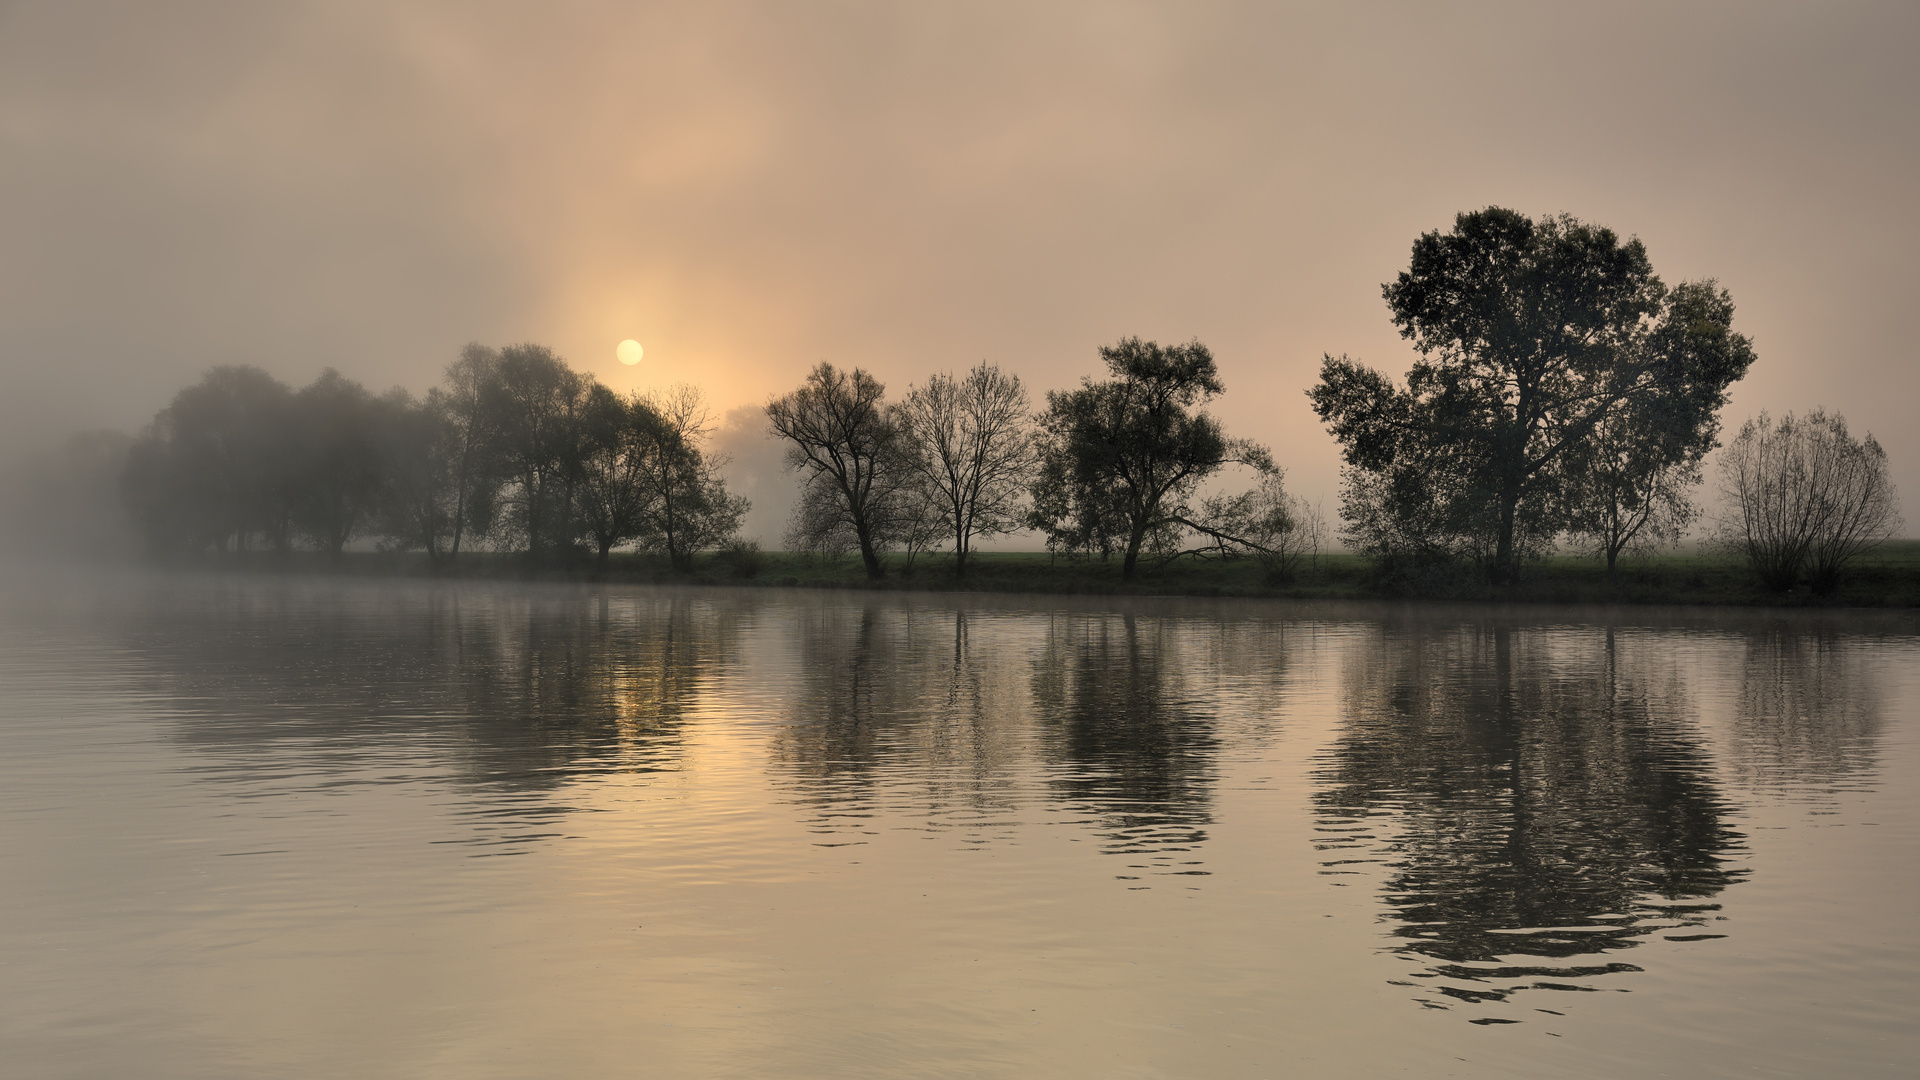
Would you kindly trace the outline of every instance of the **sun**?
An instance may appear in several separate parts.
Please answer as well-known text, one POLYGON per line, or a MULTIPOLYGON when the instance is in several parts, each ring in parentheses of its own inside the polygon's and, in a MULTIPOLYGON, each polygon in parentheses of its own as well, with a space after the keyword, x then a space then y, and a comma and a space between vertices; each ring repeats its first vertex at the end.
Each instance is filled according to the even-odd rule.
POLYGON ((644 350, 640 343, 632 339, 627 339, 620 342, 616 348, 616 357, 624 364, 630 366, 638 365, 644 355, 644 350))

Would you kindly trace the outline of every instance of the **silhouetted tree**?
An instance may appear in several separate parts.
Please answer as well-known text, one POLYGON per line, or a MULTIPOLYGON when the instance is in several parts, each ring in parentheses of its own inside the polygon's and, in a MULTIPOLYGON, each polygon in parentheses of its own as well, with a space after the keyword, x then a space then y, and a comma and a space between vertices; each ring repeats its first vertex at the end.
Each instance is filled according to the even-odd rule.
POLYGON ((443 386, 429 391, 428 405, 445 416, 449 430, 447 447, 449 480, 453 488, 452 533, 448 559, 457 559, 464 540, 470 535, 483 537, 494 524, 498 495, 504 471, 498 458, 498 440, 492 427, 495 417, 490 405, 494 398, 490 388, 498 378, 499 352, 471 342, 445 371, 443 386))
POLYGON ((923 387, 912 388, 896 411, 914 452, 907 456, 954 546, 955 576, 963 576, 974 539, 1011 532, 1023 524, 1023 502, 1037 458, 1037 446, 1031 426, 1027 393, 1018 376, 1005 374, 996 366, 981 363, 961 379, 936 373, 923 387))
POLYGON ((1867 548, 1893 536, 1901 521, 1885 452, 1870 433, 1861 441, 1850 436, 1842 416, 1817 409, 1799 418, 1788 412, 1777 424, 1766 412, 1746 423, 1720 459, 1720 486, 1725 505, 1721 528, 1724 538, 1744 554, 1763 584, 1772 589, 1789 590, 1804 574, 1816 592, 1833 588, 1846 564, 1867 548))
POLYGON ((584 430, 592 382, 570 369, 558 356, 544 346, 525 344, 503 348, 484 387, 494 458, 510 478, 512 525, 524 538, 530 555, 539 558, 571 545, 577 533, 574 498, 583 468, 584 430))
POLYGON ((1132 337, 1099 350, 1114 378, 1098 382, 1085 377, 1079 390, 1049 392, 1029 525, 1045 533, 1049 549, 1107 554, 1118 547, 1123 553, 1122 578, 1132 579, 1142 549, 1175 549, 1183 529, 1212 530, 1199 510, 1189 505, 1203 481, 1234 461, 1265 469, 1273 467, 1265 451, 1248 442, 1227 439, 1216 419, 1195 409, 1223 390, 1212 355, 1199 341, 1166 348, 1132 337))
POLYGON ((664 393, 635 398, 632 410, 639 490, 645 495, 640 504, 638 538, 643 549, 666 553, 676 570, 691 570, 693 553, 721 544, 736 534, 749 507, 747 500, 729 493, 720 472, 727 460, 708 453, 701 445, 712 429, 712 419, 697 388, 680 384, 664 393))
POLYGON ((296 525, 324 551, 336 557, 370 520, 383 482, 379 434, 383 419, 377 402, 364 387, 328 367, 313 383, 296 393, 292 409, 294 437, 297 441, 293 505, 296 525))
POLYGON ((640 536, 649 497, 644 481, 646 463, 640 430, 657 422, 643 401, 624 401, 603 385, 595 384, 590 388, 580 429, 581 474, 578 489, 578 516, 597 551, 598 562, 604 566, 612 549, 640 536))
MULTIPOLYGON (((1703 400, 1664 392, 1632 396, 1595 422, 1588 437, 1570 450, 1560 489, 1564 526, 1606 562, 1609 579, 1616 579, 1618 557, 1627 550, 1646 550, 1677 541, 1697 514, 1688 492, 1701 481, 1701 461, 1718 443, 1720 394, 1703 400)), ((1662 316, 1649 333, 1648 351, 1660 355, 1708 354, 1733 345, 1725 333, 1733 315, 1729 296, 1709 283, 1683 283, 1664 298, 1662 316)))
POLYGON ((796 509, 796 518, 810 512, 824 522, 849 529, 869 578, 878 579, 885 573, 879 556, 885 545, 890 510, 912 475, 902 460, 903 442, 897 422, 883 404, 884 386, 860 368, 843 373, 824 361, 811 372, 799 389, 769 402, 765 407, 772 434, 788 441, 787 467, 804 474, 802 506, 796 509))
POLYGON ((211 547, 218 551, 245 550, 252 536, 263 536, 277 551, 291 548, 296 463, 292 391, 264 371, 250 366, 224 366, 211 369, 200 382, 181 390, 130 448, 123 489, 130 512, 141 526, 154 552, 190 556, 211 547))
POLYGON ((397 388, 380 398, 376 437, 380 482, 375 514, 376 527, 391 547, 400 550, 424 550, 435 565, 448 556, 452 539, 457 532, 458 494, 453 472, 456 430, 443 396, 431 396, 424 402, 415 400, 405 390, 397 388))
POLYGON ((1316 410, 1342 444, 1349 473, 1343 517, 1358 546, 1378 556, 1400 551, 1479 558, 1494 583, 1510 582, 1523 555, 1540 548, 1566 523, 1556 498, 1572 462, 1600 424, 1639 407, 1668 417, 1684 448, 1711 441, 1711 419, 1754 358, 1748 339, 1730 330, 1732 302, 1709 282, 1670 293, 1652 271, 1642 244, 1566 216, 1536 220, 1498 207, 1459 215, 1452 234, 1426 233, 1414 245, 1410 269, 1382 288, 1395 322, 1420 354, 1403 389, 1382 374, 1345 359, 1325 358, 1320 383, 1308 393, 1316 410))

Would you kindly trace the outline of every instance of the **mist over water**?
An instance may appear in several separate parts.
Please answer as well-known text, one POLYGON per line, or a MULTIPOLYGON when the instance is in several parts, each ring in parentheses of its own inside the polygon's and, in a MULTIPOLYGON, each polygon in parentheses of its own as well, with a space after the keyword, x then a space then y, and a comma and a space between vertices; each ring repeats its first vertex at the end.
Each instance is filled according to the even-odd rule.
POLYGON ((1920 878, 1920 626, 1911 614, 1611 611, 1002 598, 48 572, 12 570, 0 593, 0 1039, 15 1067, 46 1076, 1003 1075, 1621 1075, 1649 1067, 1704 1076, 1902 1075, 1920 1050, 1910 1007, 1920 940, 1909 907, 1920 878))

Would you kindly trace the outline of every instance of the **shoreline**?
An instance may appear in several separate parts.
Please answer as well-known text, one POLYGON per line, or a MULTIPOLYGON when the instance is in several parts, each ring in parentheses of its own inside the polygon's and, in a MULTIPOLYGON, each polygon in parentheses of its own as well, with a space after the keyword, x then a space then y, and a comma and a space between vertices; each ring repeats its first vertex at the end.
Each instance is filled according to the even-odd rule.
POLYGON ((971 556, 967 575, 955 578, 948 555, 920 555, 909 569, 902 555, 889 556, 887 577, 868 581, 856 559, 822 560, 781 552, 759 553, 756 568, 744 568, 722 555, 702 554, 691 572, 674 571, 662 557, 619 552, 604 567, 589 559, 569 565, 532 565, 523 555, 466 551, 457 562, 434 564, 423 553, 348 552, 336 560, 318 553, 246 553, 159 568, 201 572, 271 573, 280 575, 602 584, 679 585, 765 589, 798 588, 887 593, 970 593, 1004 595, 1386 602, 1412 604, 1596 605, 1638 607, 1713 607, 1791 610, 1908 610, 1920 608, 1920 541, 1894 541, 1863 557, 1831 594, 1771 593, 1757 587, 1738 560, 1719 554, 1674 553, 1623 560, 1617 583, 1610 583, 1598 560, 1557 555, 1534 563, 1523 581, 1501 589, 1468 581, 1425 592, 1390 587, 1361 557, 1340 553, 1304 560, 1291 580, 1273 583, 1253 560, 1180 561, 1122 582, 1116 564, 1022 552, 987 552, 971 556))

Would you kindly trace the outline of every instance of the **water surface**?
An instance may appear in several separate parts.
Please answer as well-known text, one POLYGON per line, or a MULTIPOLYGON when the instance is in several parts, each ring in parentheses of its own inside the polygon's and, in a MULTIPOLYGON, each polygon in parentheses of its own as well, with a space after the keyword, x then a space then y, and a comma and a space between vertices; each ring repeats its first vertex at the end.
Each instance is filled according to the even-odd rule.
POLYGON ((54 1076, 1620 1076, 1906 1076, 1920 1056, 1913 898, 1920 893, 1920 628, 1912 615, 1135 602, 391 582, 15 575, 0 600, 0 1052, 19 1075, 54 1076))

